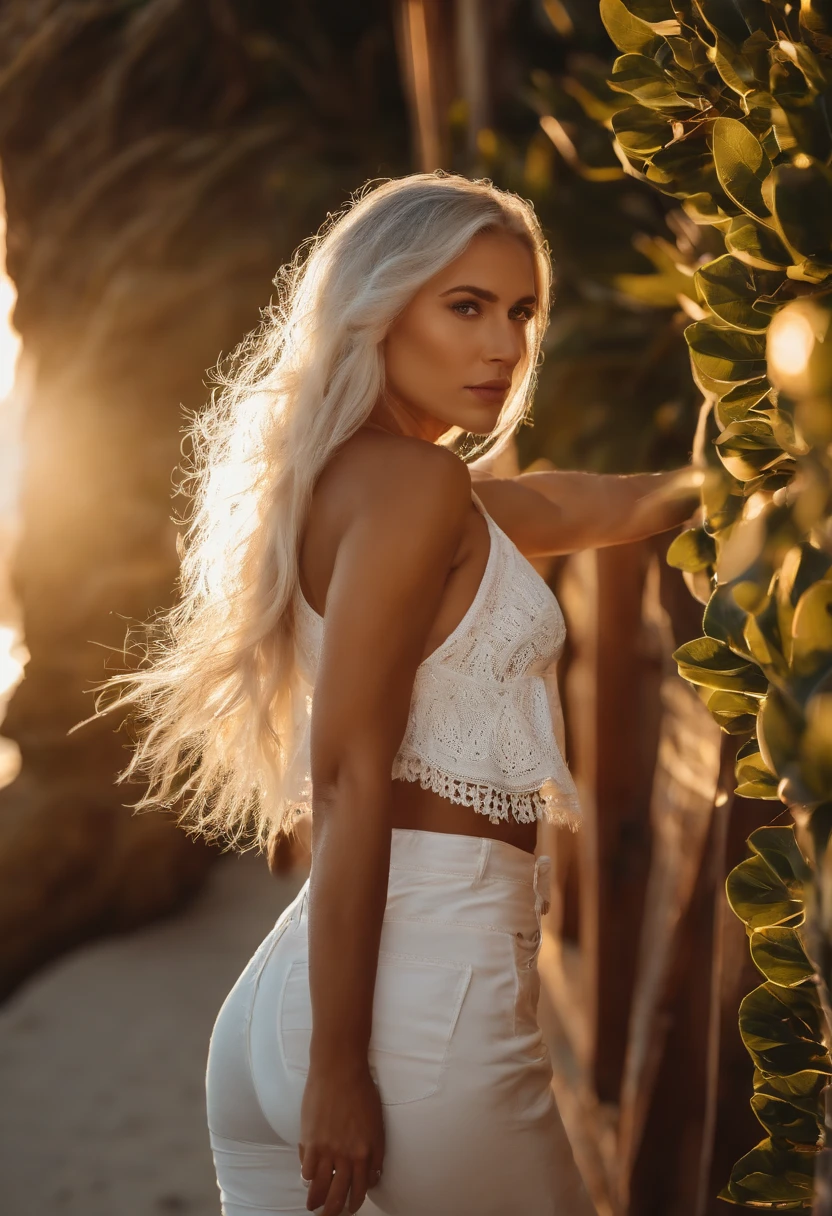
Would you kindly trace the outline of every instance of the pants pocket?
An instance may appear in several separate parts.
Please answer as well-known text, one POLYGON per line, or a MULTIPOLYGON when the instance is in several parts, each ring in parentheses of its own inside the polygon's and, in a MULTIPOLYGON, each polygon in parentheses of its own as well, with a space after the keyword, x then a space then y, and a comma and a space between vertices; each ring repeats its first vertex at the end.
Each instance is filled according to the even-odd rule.
MULTIPOLYGON (((393 1105, 425 1099, 437 1090, 447 1064, 448 1050, 472 975, 472 965, 390 952, 380 950, 374 996, 372 1029, 367 1059, 384 1105, 393 1105)), ((312 1024, 307 954, 291 963, 283 986, 278 1009, 278 1039, 285 1067, 291 1072, 307 1074, 312 1024)))
POLYGON ((531 935, 517 932, 513 937, 517 982, 515 1008, 515 1034, 525 1030, 537 1029, 537 1006, 540 994, 540 978, 537 965, 540 943, 540 930, 531 935))

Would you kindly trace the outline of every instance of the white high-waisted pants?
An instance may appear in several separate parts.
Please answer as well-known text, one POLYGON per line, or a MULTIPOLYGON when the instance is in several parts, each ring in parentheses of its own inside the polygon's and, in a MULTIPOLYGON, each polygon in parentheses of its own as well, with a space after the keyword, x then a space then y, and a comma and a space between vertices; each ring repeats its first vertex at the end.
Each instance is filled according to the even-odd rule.
MULTIPOLYGON (((548 893, 549 859, 488 838, 394 828, 387 900, 380 945, 368 1060, 384 1106, 385 1152, 381 1181, 370 1189, 360 1212, 410 1216, 552 1216, 559 1211, 556 1148, 559 1126, 551 1085, 552 1069, 536 1018, 541 913, 548 893)), ((255 953, 223 1005, 211 1036, 207 1073, 207 1099, 210 1136, 224 1216, 307 1212, 298 1152, 301 1102, 307 1070, 312 1016, 308 982, 307 881, 255 953)))

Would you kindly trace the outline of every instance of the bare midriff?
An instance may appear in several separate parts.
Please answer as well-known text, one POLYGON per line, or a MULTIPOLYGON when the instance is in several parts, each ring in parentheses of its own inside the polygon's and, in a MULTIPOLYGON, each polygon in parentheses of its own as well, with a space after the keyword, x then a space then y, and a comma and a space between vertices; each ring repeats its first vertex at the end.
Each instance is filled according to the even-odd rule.
POLYGON ((423 789, 417 782, 394 779, 392 783, 392 798, 391 819, 392 827, 491 838, 516 846, 530 853, 534 853, 537 841, 537 823, 523 824, 512 819, 493 823, 486 816, 470 807, 453 803, 432 791, 423 789))

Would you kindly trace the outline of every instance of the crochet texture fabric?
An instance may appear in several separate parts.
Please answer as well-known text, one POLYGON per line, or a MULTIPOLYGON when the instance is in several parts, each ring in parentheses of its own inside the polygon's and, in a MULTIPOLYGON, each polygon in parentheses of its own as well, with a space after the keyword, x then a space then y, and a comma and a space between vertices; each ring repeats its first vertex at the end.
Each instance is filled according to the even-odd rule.
MULTIPOLYGON (((562 611, 551 589, 475 497, 475 502, 487 522, 491 543, 487 565, 473 602, 455 630, 417 668, 406 730, 392 768, 392 777, 416 782, 455 803, 469 806, 495 824, 510 817, 523 824, 541 818, 576 828, 581 817, 578 793, 563 756, 563 723, 555 666, 563 648, 566 632, 562 611)), ((295 635, 299 668, 309 688, 289 783, 297 810, 307 810, 312 803, 309 769, 309 719, 324 622, 296 589, 295 635)))

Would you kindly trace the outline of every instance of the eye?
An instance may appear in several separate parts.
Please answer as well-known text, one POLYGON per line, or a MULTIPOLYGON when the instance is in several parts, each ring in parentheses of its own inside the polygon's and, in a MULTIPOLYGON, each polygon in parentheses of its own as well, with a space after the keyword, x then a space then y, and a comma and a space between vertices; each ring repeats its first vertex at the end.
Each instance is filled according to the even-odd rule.
POLYGON ((479 306, 475 301, 471 300, 456 301, 451 305, 451 309, 461 316, 468 317, 479 314, 479 306), (472 311, 461 311, 463 310, 474 310, 472 311))
POLYGON ((519 320, 525 323, 531 320, 535 314, 533 306, 521 306, 513 310, 512 309, 511 319, 515 320, 519 320))

